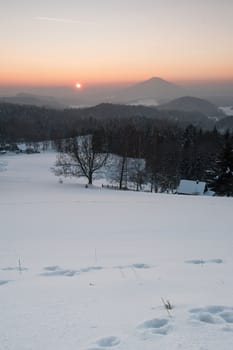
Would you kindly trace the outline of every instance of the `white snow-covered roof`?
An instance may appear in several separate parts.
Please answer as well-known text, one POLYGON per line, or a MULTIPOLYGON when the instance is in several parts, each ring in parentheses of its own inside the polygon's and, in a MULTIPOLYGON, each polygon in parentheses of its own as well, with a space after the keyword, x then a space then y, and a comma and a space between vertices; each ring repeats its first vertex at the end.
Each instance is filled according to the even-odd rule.
POLYGON ((206 187, 206 183, 204 182, 190 180, 186 180, 182 179, 181 181, 180 179, 180 183, 177 189, 177 193, 180 194, 201 195, 203 195, 205 191, 206 187))
POLYGON ((17 144, 18 149, 21 151, 26 151, 27 147, 28 148, 26 144, 24 143, 19 143, 21 144, 17 144))

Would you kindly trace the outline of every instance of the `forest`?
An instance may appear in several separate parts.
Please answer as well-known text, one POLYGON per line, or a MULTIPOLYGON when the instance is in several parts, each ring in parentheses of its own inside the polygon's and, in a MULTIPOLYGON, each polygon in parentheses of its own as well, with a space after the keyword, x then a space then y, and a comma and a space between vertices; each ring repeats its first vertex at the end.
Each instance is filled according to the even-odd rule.
POLYGON ((1 149, 4 149, 6 143, 15 144, 21 142, 35 142, 52 140, 57 150, 62 154, 74 152, 74 141, 78 136, 91 135, 91 148, 97 154, 116 154, 119 158, 119 188, 127 187, 123 181, 127 166, 127 159, 143 159, 146 165, 143 169, 135 164, 136 169, 133 174, 138 190, 145 181, 150 184, 152 191, 172 191, 176 189, 180 179, 207 181, 218 192, 213 182, 219 179, 219 172, 228 172, 227 179, 221 182, 229 182, 230 189, 219 191, 219 194, 233 195, 233 160, 232 156, 233 136, 228 130, 224 133, 218 131, 215 124, 208 124, 204 115, 179 111, 169 112, 141 106, 130 106, 103 104, 93 108, 79 109, 56 110, 45 108, 8 104, 0 104, 0 137, 1 149), (226 165, 220 164, 225 159, 226 165))

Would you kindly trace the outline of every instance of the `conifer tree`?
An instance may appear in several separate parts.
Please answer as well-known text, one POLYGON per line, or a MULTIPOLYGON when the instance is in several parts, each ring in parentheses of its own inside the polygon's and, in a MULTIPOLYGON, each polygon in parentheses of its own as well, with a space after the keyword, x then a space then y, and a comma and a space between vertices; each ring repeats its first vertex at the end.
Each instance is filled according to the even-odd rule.
POLYGON ((209 185, 210 189, 214 191, 217 195, 224 196, 233 196, 233 149, 232 145, 228 142, 226 142, 225 146, 217 157, 215 166, 210 170, 209 175, 209 185))

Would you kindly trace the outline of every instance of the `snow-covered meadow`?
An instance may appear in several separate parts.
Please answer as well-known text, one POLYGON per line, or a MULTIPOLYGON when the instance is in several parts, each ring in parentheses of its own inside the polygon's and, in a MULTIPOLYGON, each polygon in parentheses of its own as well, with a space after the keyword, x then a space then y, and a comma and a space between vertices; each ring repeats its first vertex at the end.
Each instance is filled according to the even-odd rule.
POLYGON ((29 155, 2 155, 1 159, 7 169, 0 173, 0 350, 102 350, 106 349, 127 350, 231 350, 233 346, 233 198, 199 197, 116 191, 95 186, 88 188, 74 179, 60 183, 50 170, 56 160, 53 152, 29 155), (173 307, 169 315, 162 302, 161 297, 170 301, 173 307))

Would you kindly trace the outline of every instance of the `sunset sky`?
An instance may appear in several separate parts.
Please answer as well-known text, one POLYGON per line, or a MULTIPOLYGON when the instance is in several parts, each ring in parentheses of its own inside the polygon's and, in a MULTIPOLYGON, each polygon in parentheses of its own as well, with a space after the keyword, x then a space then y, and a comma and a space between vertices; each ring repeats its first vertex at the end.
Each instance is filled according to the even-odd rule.
POLYGON ((233 80, 233 0, 92 0, 0 0, 0 41, 1 45, 0 70, 0 85, 69 85, 78 82, 86 84, 98 84, 124 82, 134 82, 147 79, 153 76, 158 76, 171 81, 196 80, 233 80))

